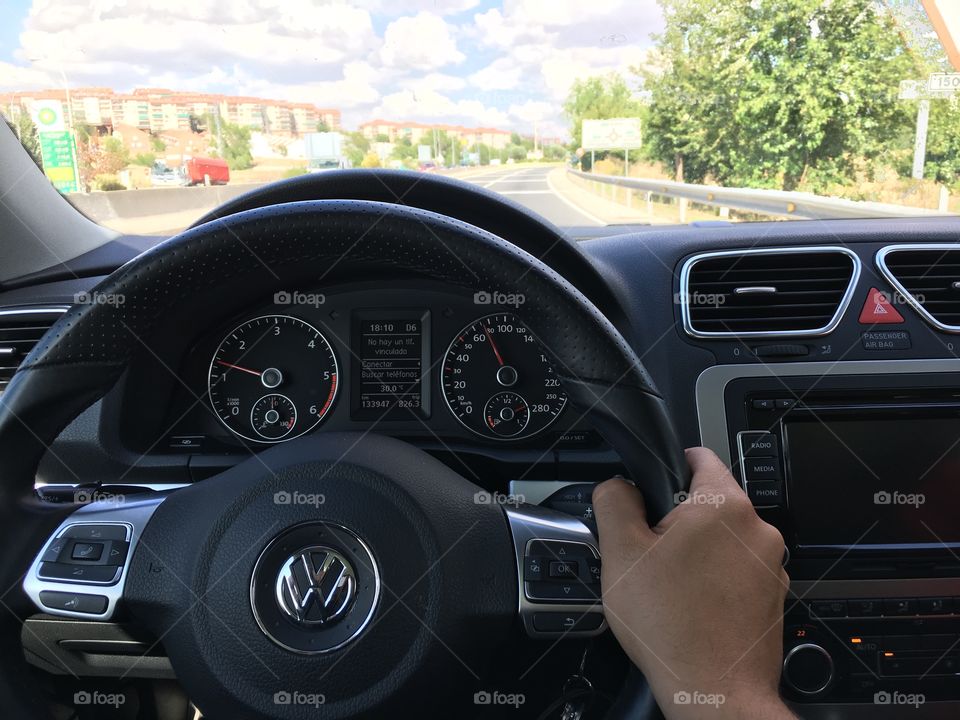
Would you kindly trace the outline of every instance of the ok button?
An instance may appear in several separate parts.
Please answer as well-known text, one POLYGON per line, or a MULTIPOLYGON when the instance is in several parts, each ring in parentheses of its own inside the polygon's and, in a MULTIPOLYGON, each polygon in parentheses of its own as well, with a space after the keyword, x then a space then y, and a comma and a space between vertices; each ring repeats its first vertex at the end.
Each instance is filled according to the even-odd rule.
POLYGON ((578 577, 578 563, 575 561, 555 561, 549 563, 549 577, 554 578, 574 578, 578 577))

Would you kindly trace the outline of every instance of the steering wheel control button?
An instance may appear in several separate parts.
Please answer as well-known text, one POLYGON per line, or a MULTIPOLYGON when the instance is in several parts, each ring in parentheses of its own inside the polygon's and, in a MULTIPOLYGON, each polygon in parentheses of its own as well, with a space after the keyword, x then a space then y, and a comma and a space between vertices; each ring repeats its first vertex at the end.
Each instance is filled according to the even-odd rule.
POLYGON ((50 609, 99 615, 106 611, 108 604, 108 600, 105 596, 69 593, 56 591, 41 591, 39 596, 42 605, 50 609))
POLYGON ((96 561, 100 559, 104 549, 104 543, 96 543, 76 542, 73 546, 71 554, 71 558, 74 560, 96 561))
POLYGON ((56 538, 47 548, 42 557, 42 562, 57 562, 60 558, 61 555, 67 544, 66 538, 56 538))
POLYGON ((544 568, 544 563, 542 559, 538 557, 526 557, 524 565, 524 579, 529 582, 532 581, 537 581, 542 580, 544 568))
POLYGON ((88 564, 44 562, 40 564, 38 571, 38 577, 42 579, 81 583, 112 584, 117 581, 121 572, 121 568, 116 566, 88 564))
POLYGON ((128 540, 128 530, 127 525, 113 524, 76 524, 70 526, 63 532, 61 537, 65 537, 80 540, 104 541, 107 540, 128 540))
POLYGON ((318 654, 336 650, 356 638, 370 624, 380 597, 380 577, 378 567, 370 549, 356 534, 343 526, 317 521, 297 525, 281 533, 266 546, 257 561, 251 578, 250 597, 254 617, 262 632, 276 644, 290 651, 305 654, 318 654))
POLYGON ((533 616, 533 625, 536 630, 542 632, 578 632, 596 630, 600 628, 603 622, 603 615, 598 612, 583 613, 537 612, 533 616))
POLYGON ((575 579, 579 577, 578 564, 576 561, 551 561, 549 567, 549 578, 575 579))

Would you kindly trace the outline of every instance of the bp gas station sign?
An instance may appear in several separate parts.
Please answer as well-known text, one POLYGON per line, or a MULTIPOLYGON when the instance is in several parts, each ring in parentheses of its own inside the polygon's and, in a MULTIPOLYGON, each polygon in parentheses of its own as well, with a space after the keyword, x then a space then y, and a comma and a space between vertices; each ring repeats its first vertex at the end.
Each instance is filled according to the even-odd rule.
POLYGON ((33 108, 34 121, 37 127, 44 172, 59 192, 75 192, 79 190, 79 181, 77 168, 76 149, 73 134, 68 128, 64 116, 62 102, 55 100, 45 100, 36 102, 33 108))

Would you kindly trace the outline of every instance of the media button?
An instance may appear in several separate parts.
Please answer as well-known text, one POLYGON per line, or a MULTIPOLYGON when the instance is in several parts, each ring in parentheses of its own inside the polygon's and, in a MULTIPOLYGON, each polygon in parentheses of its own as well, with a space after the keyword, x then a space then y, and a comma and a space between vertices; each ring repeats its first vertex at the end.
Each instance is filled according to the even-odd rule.
POLYGON ((781 480, 781 475, 779 463, 779 458, 747 458, 744 463, 744 472, 746 481, 771 480, 781 480))
POLYGON ((773 410, 775 406, 775 401, 771 399, 756 399, 752 401, 752 405, 753 409, 758 410, 773 410))

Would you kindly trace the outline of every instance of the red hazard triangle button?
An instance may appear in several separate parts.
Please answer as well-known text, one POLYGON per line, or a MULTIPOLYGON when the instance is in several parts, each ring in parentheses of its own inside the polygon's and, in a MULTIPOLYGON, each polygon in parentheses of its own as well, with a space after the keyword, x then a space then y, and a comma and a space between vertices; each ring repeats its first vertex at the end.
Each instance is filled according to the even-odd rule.
POLYGON ((876 288, 871 288, 859 317, 859 323, 868 325, 879 324, 895 324, 904 322, 904 318, 890 302, 888 295, 876 288))

